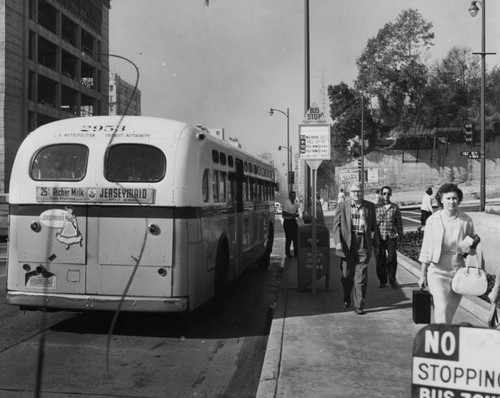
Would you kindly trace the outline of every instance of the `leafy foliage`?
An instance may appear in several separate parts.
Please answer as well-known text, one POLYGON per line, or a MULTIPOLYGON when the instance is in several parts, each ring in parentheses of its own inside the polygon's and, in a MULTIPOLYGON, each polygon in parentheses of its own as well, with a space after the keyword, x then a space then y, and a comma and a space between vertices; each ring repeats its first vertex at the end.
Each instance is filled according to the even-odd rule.
MULTIPOLYGON (((459 127, 473 122, 480 123, 480 56, 472 54, 471 48, 453 46, 444 58, 427 65, 428 51, 433 45, 434 36, 431 23, 425 20, 417 10, 408 9, 401 12, 394 21, 384 25, 375 37, 369 39, 366 46, 357 61, 358 76, 353 88, 342 82, 327 87, 330 104, 330 115, 334 121, 331 131, 332 161, 323 163, 317 175, 325 180, 334 174, 334 168, 345 165, 360 154, 361 112, 363 108, 365 146, 365 154, 374 148, 377 138, 397 137, 417 134, 423 137, 430 137, 434 128, 459 127), (363 105, 360 97, 363 92, 363 105)), ((486 125, 500 120, 500 68, 494 67, 486 76, 486 125)))
POLYGON ((351 161, 353 157, 359 157, 361 150, 361 143, 360 139, 363 122, 363 134, 365 141, 364 151, 368 151, 371 147, 375 136, 376 126, 372 117, 371 110, 368 106, 369 100, 361 97, 361 93, 341 82, 340 84, 328 87, 328 94, 330 102, 330 115, 335 122, 332 129, 331 139, 333 164, 339 166, 351 161))
POLYGON ((380 118, 378 122, 390 128, 403 124, 412 124, 412 118, 416 115, 422 92, 427 80, 427 68, 423 60, 425 54, 433 44, 434 35, 431 31, 432 23, 425 21, 417 10, 409 9, 401 12, 394 23, 387 23, 378 33, 376 37, 369 39, 366 48, 357 60, 358 71, 358 79, 357 84, 359 88, 377 99, 380 112, 380 118))

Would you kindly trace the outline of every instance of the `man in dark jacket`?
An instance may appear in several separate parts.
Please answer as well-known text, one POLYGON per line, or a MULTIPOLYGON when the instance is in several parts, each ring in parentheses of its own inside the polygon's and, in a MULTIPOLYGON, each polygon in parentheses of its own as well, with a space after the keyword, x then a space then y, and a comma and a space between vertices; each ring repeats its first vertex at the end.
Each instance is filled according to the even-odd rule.
POLYGON ((357 314, 363 314, 367 288, 367 268, 373 248, 376 244, 376 227, 375 207, 373 203, 363 199, 363 186, 357 182, 350 186, 350 197, 343 202, 339 202, 335 213, 333 225, 333 235, 336 245, 336 254, 341 257, 341 277, 344 293, 344 304, 347 309, 351 304, 351 292, 353 297, 354 309, 357 314))

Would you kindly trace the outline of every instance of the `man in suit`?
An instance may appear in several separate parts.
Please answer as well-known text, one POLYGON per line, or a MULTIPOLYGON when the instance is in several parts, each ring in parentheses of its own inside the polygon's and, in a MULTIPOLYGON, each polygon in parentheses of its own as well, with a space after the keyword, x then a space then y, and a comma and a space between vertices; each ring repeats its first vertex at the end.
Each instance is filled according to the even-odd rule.
POLYGON ((356 182, 351 185, 349 198, 343 202, 339 202, 334 216, 333 229, 333 235, 336 245, 336 254, 341 257, 340 265, 342 274, 341 279, 344 292, 344 304, 347 309, 351 304, 351 292, 355 311, 359 315, 363 314, 367 288, 367 268, 372 251, 377 244, 376 237, 376 212, 374 204, 363 199, 363 189, 362 184, 356 182))

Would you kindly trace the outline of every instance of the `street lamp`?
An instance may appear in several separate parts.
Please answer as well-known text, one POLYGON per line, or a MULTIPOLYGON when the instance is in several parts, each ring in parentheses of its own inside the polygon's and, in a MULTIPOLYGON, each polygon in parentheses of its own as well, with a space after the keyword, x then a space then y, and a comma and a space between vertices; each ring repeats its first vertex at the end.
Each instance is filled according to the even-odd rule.
POLYGON ((473 0, 469 9, 470 16, 475 17, 479 11, 478 3, 481 5, 482 26, 481 45, 481 52, 472 54, 477 54, 481 55, 481 107, 480 148, 480 211, 485 212, 485 203, 486 199, 485 180, 486 171, 485 164, 486 158, 485 143, 485 69, 486 71, 485 59, 486 55, 495 53, 487 53, 485 50, 485 0, 477 1, 479 0, 473 0))
MULTIPOLYGON (((286 112, 283 111, 278 109, 272 108, 270 108, 269 113, 270 116, 273 116, 274 112, 278 112, 284 115, 287 119, 287 146, 282 148, 286 148, 288 149, 287 158, 287 165, 288 193, 292 191, 292 185, 290 181, 291 169, 291 157, 290 153, 291 153, 290 141, 289 132, 290 134, 289 127, 289 109, 288 106, 286 112)), ((280 150, 281 146, 278 149, 280 150)))
MULTIPOLYGON (((291 168, 291 166, 287 166, 289 170, 288 169, 287 176, 287 183, 289 188, 289 192, 294 188, 291 188, 293 184, 291 178, 292 173, 291 168)), ((288 155, 287 153, 288 158, 286 159, 292 159, 292 146, 289 147, 280 145, 278 148, 279 152, 282 149, 288 150, 288 155)))

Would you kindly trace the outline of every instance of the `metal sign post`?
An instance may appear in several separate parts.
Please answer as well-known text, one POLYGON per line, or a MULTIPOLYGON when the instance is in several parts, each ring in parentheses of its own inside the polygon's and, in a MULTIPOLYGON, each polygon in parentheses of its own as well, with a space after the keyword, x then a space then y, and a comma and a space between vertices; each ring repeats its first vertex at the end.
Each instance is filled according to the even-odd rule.
MULTIPOLYGON (((311 198, 305 198, 306 203, 311 199, 311 204, 312 230, 311 234, 312 254, 312 265, 311 269, 312 281, 312 293, 316 295, 317 257, 317 250, 316 195, 316 176, 317 170, 323 160, 330 160, 331 155, 330 138, 330 125, 325 122, 324 116, 317 105, 313 104, 305 116, 304 120, 304 124, 299 125, 300 147, 300 158, 306 161, 312 172, 312 191, 311 198)), ((307 186, 304 193, 308 194, 308 188, 307 186)))

